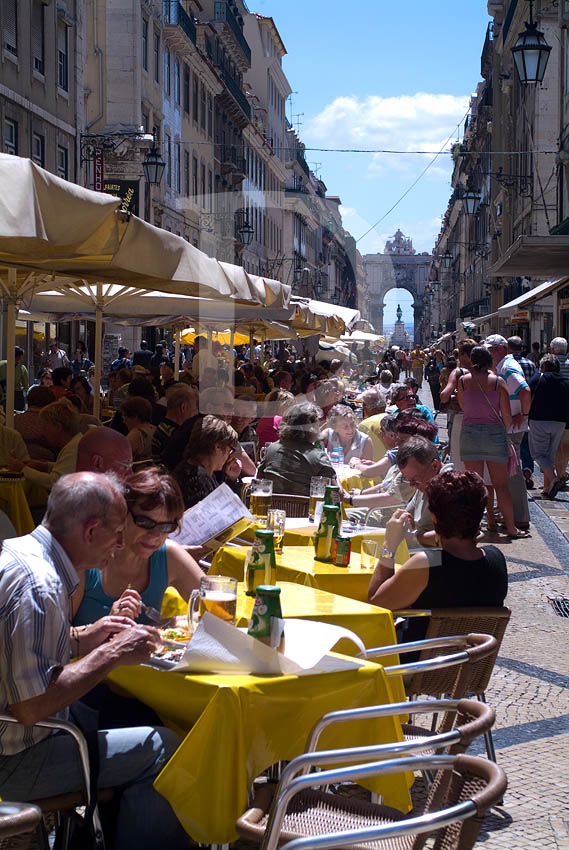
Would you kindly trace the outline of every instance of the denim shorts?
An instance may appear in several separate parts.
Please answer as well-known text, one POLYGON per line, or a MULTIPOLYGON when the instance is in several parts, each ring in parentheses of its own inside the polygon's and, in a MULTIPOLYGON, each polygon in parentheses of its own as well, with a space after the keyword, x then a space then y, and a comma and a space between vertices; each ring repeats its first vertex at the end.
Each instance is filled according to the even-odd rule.
POLYGON ((460 453, 462 461, 474 461, 481 460, 493 462, 507 462, 509 458, 509 448, 505 429, 503 425, 495 424, 463 425, 460 440, 460 453))

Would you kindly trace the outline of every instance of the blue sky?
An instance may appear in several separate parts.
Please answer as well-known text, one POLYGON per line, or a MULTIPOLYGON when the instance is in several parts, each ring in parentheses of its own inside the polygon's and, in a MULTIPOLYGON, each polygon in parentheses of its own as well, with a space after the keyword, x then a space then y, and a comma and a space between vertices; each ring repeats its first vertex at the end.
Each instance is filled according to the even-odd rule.
POLYGON ((383 250, 386 239, 400 227, 412 240, 417 251, 431 251, 450 195, 450 156, 440 156, 408 196, 366 237, 359 238, 386 213, 418 176, 449 136, 457 138, 457 126, 467 112, 469 99, 480 79, 480 57, 489 20, 486 0, 409 0, 401 4, 380 0, 353 0, 349 3, 325 0, 248 0, 249 10, 273 17, 288 52, 282 64, 292 89, 292 116, 300 115, 300 136, 308 148, 353 148, 433 151, 432 155, 305 152, 308 162, 324 181, 330 194, 341 197, 344 225, 358 241, 358 248, 364 254, 383 250))

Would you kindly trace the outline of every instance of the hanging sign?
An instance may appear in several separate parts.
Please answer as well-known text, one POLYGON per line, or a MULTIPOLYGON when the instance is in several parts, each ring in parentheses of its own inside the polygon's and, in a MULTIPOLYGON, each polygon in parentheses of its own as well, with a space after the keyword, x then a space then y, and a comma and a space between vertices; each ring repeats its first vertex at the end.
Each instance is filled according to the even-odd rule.
POLYGON ((95 148, 93 154, 94 170, 93 174, 94 186, 94 191, 103 192, 104 172, 104 152, 102 148, 95 148))

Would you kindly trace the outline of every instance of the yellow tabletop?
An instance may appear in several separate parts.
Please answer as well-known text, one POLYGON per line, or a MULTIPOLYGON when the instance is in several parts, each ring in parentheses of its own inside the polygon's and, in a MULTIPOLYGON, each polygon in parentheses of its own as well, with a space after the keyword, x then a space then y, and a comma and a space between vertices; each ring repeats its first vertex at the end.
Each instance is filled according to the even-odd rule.
POLYGON ((23 478, 18 478, 14 479, 0 479, 0 507, 8 516, 15 528, 18 535, 21 536, 29 533, 34 530, 35 526, 26 497, 23 478))
MULTIPOLYGON (((283 543, 284 547, 309 545, 313 545, 318 526, 314 523, 310 523, 308 519, 298 518, 287 518, 283 543)), ((362 539, 375 539, 381 548, 384 541, 386 529, 378 527, 367 527, 360 532, 350 534, 353 552, 360 552, 362 539)), ((403 542, 397 552, 397 563, 403 564, 408 558, 409 554, 406 542, 403 542)), ((253 542, 255 530, 261 526, 254 525, 239 534, 240 539, 253 542)))
MULTIPOLYGON (((314 560, 314 549, 310 546, 284 546, 283 553, 276 556, 277 568, 277 583, 287 581, 318 588, 334 594, 338 594, 367 603, 367 593, 372 571, 360 568, 360 554, 353 550, 349 568, 321 562, 314 560)), ((244 564, 248 546, 232 546, 219 549, 214 558, 211 570, 212 573, 235 577, 241 580, 244 575, 244 564)), ((407 545, 403 542, 397 551, 396 562, 402 564, 408 557, 407 545)), ((383 532, 377 532, 378 545, 383 543, 383 532)))
MULTIPOLYGON (((155 782, 155 787, 170 803, 183 826, 195 841, 205 843, 227 843, 236 840, 235 822, 247 807, 249 790, 255 778, 271 765, 281 760, 290 760, 306 750, 309 734, 318 719, 328 711, 391 702, 390 686, 381 666, 341 656, 330 656, 328 666, 343 667, 329 672, 311 671, 297 676, 189 675, 159 671, 145 666, 117 668, 109 677, 114 688, 149 705, 159 714, 165 724, 186 737, 155 782)), ((325 731, 321 740, 320 748, 355 746, 401 740, 401 730, 397 717, 372 721, 338 724, 325 731)), ((386 803, 405 811, 409 811, 408 776, 402 775, 373 780, 370 789, 383 795, 386 803)))
MULTIPOLYGON (((392 612, 384 608, 327 592, 314 587, 283 581, 279 583, 281 590, 281 606, 284 617, 313 620, 340 626, 353 631, 362 641, 366 648, 391 645, 396 643, 396 638, 392 612)), ((174 588, 167 588, 162 605, 162 613, 164 617, 186 615, 188 605, 174 588)), ((247 627, 255 598, 246 595, 243 583, 239 583, 238 590, 236 626, 247 627)), ((343 638, 332 648, 337 652, 349 655, 357 655, 359 651, 356 645, 348 639, 343 638)), ((405 700, 405 694, 401 681, 392 679, 392 690, 396 699, 405 700)), ((400 663, 397 655, 381 659, 385 666, 400 663)))

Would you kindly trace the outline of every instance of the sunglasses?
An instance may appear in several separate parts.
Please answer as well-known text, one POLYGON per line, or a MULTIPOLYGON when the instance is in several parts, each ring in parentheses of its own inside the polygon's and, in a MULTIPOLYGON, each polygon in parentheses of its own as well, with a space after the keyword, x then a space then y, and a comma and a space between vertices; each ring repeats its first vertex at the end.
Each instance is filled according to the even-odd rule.
POLYGON ((402 400, 416 400, 416 398, 414 394, 410 394, 402 397, 402 400))
POLYGON ((139 527, 145 530, 152 530, 157 529, 161 533, 171 533, 178 529, 178 521, 157 522, 145 515, 136 515, 130 512, 133 522, 139 527))

